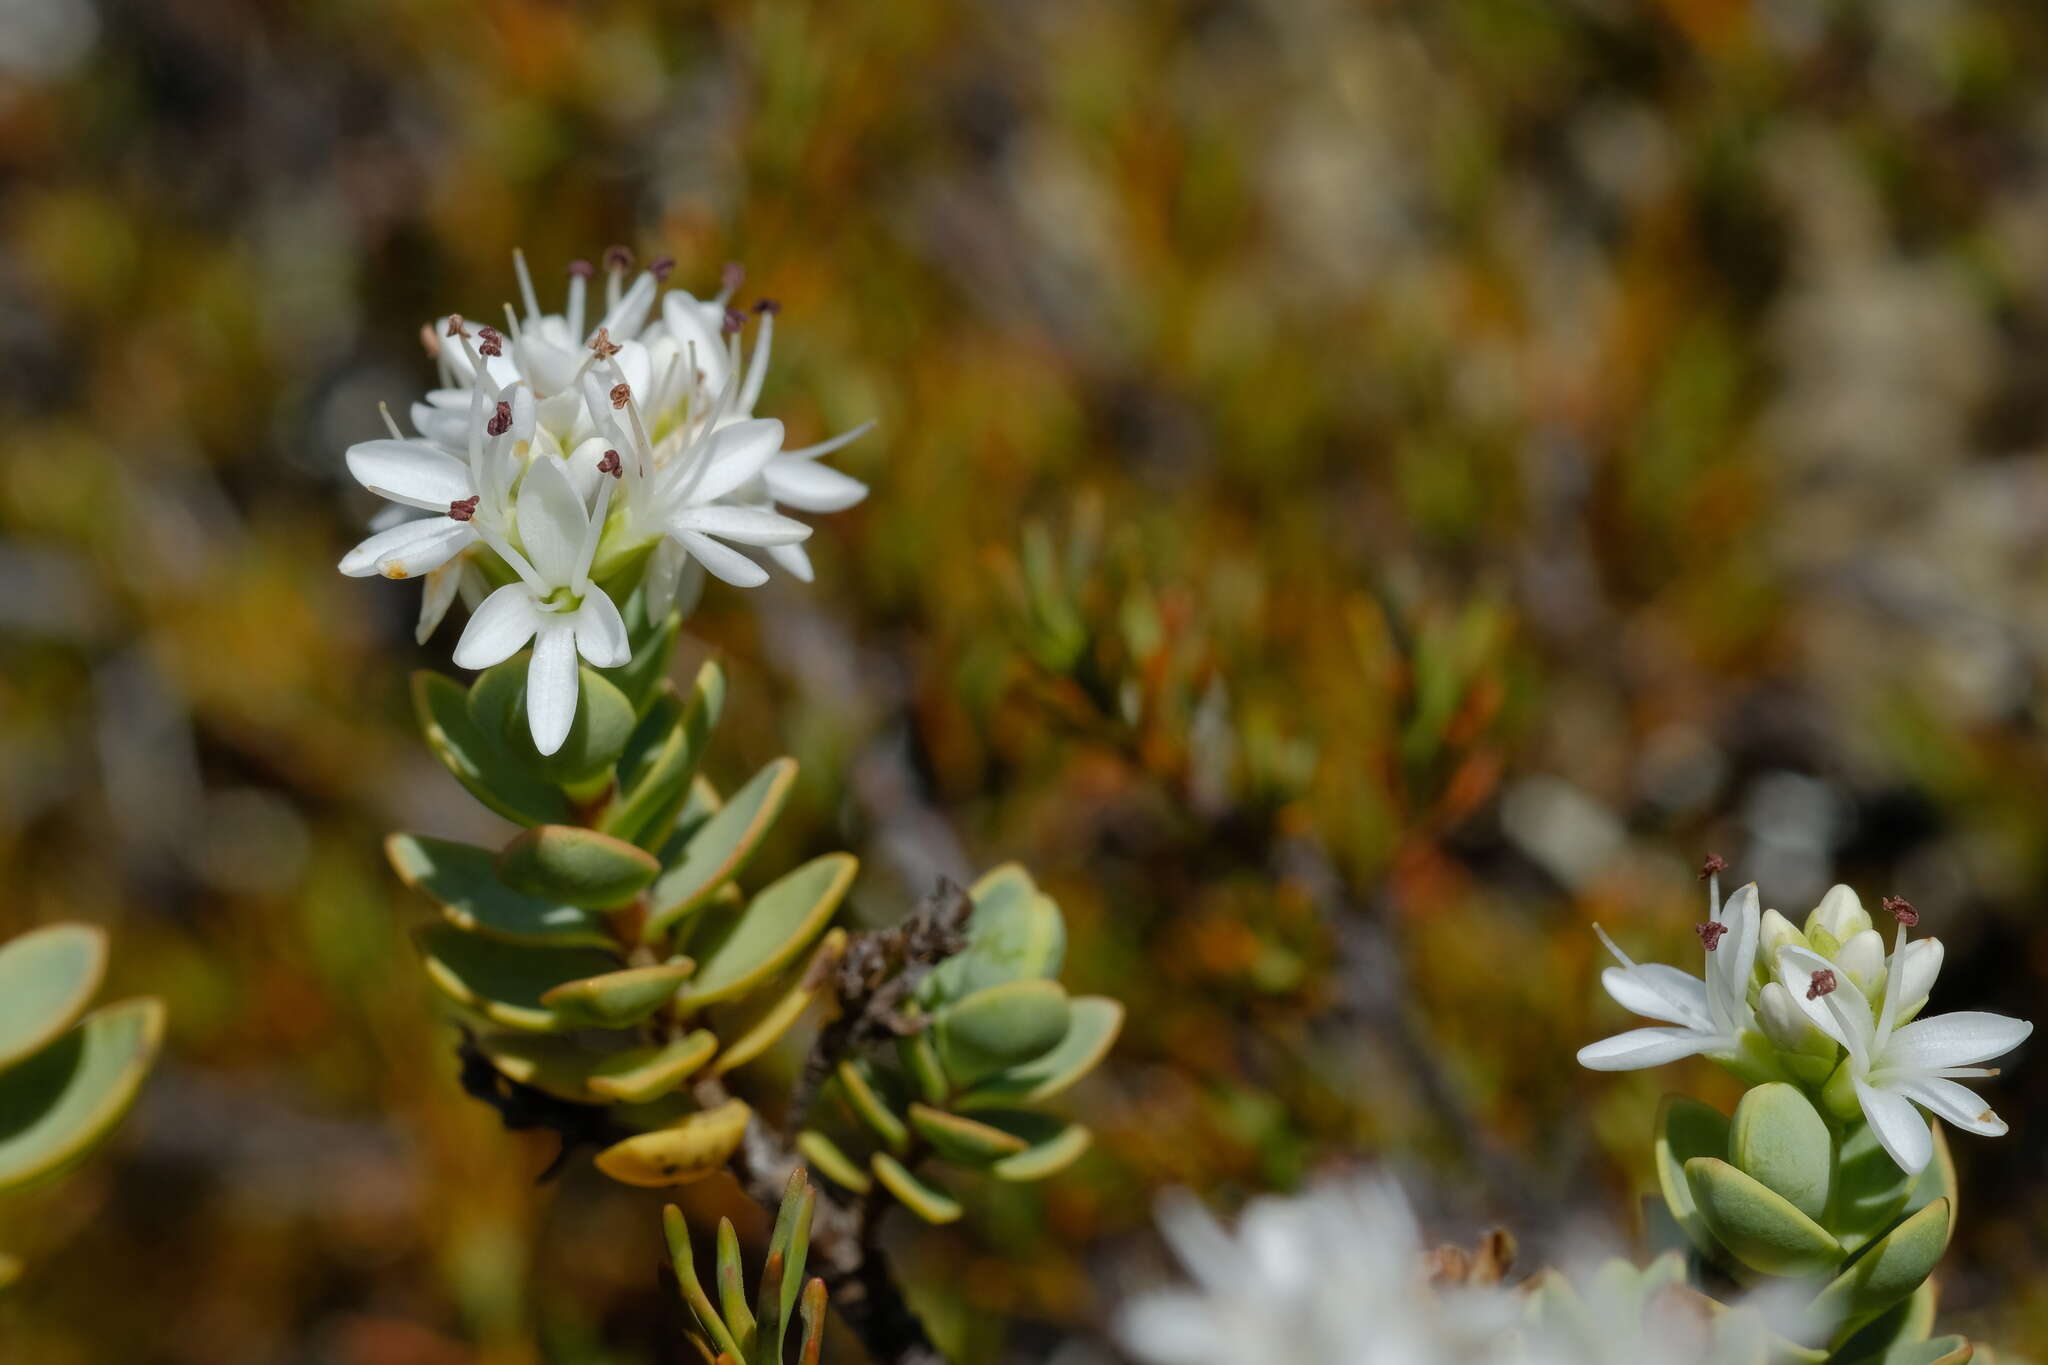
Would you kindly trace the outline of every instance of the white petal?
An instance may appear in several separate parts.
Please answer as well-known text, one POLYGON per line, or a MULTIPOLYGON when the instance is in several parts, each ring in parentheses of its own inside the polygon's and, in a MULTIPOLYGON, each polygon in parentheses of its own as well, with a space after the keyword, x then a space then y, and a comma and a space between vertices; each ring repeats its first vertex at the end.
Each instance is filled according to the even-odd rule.
POLYGON ((1612 998, 1631 1012, 1667 1022, 1681 1024, 1701 1030, 1711 1030, 1713 1026, 1708 1012, 1706 987, 1702 981, 1672 967, 1661 964, 1640 964, 1631 968, 1610 967, 1602 972, 1602 983, 1612 998))
POLYGON ((1905 1172, 1915 1175, 1924 1168, 1932 1156, 1932 1138, 1927 1122, 1910 1100, 1901 1095, 1875 1087, 1861 1080, 1855 1080, 1854 1085, 1865 1118, 1879 1142, 1905 1172))
POLYGON ((2032 1023, 1997 1014, 1979 1011, 1962 1011, 1919 1019, 1898 1028, 1887 1043, 1881 1064, 1923 1070, 1972 1065, 2004 1055, 2031 1035, 2032 1023))
POLYGON ((758 475, 780 450, 783 438, 783 423, 774 419, 749 419, 721 428, 713 435, 704 457, 708 463, 692 494, 695 501, 708 502, 730 493, 758 475))
POLYGON ((1814 974, 1824 971, 1835 973, 1835 964, 1808 948, 1788 947, 1781 949, 1776 960, 1777 974, 1798 1006, 1826 1035, 1854 1052, 1867 1051, 1875 1026, 1867 1000, 1848 982, 1837 977, 1837 989, 1826 995, 1809 998, 1814 974))
POLYGON ((367 538, 344 556, 339 566, 341 573, 359 577, 379 575, 400 580, 432 571, 451 560, 477 538, 471 525, 445 517, 423 518, 406 522, 367 538))
POLYGON ((566 459, 566 468, 571 482, 582 502, 588 507, 597 490, 599 480, 605 476, 599 472, 598 465, 609 446, 602 438, 593 436, 580 443, 566 459))
POLYGON ((837 470, 808 459, 779 457, 769 462, 761 474, 775 502, 811 512, 836 512, 857 504, 867 496, 868 488, 864 483, 837 470))
POLYGON ((1868 989, 1869 985, 1877 980, 1880 969, 1885 966, 1887 950, 1882 937, 1874 929, 1858 932, 1843 943, 1833 956, 1835 963, 1862 989, 1868 989))
POLYGON ((1981 1136, 2000 1136, 2008 1131, 2007 1125, 1973 1091, 1953 1081, 1937 1077, 1912 1077, 1894 1081, 1892 1088, 1923 1106, 1949 1124, 1981 1136))
POLYGON ((575 617, 575 639, 578 650, 593 667, 608 668, 624 665, 632 656, 626 627, 618 608, 603 590, 593 586, 585 595, 575 617))
POLYGON ((1752 1016, 1747 1001, 1760 935, 1760 908, 1756 884, 1750 882, 1737 890, 1722 906, 1719 920, 1727 930, 1714 951, 1707 954, 1708 991, 1721 1029, 1732 1033, 1746 1026, 1752 1016))
POLYGON ((662 300, 663 319, 669 332, 686 357, 685 364, 694 354, 695 367, 704 377, 705 388, 714 394, 724 386, 727 370, 725 345, 721 333, 723 308, 696 300, 682 290, 670 290, 662 300))
POLYGON ((492 666, 513 655, 534 636, 545 616, 535 605, 531 593, 522 582, 498 587, 471 615, 452 656, 456 666, 477 671, 492 666))
POLYGON ((677 532, 692 531, 743 544, 764 546, 797 543, 810 537, 811 529, 803 523, 763 508, 722 505, 687 507, 670 518, 670 528, 677 532))
POLYGON ((1904 965, 1899 1000, 1902 1017, 1910 1015, 1926 1002, 1943 963, 1945 951, 1939 938, 1928 938, 1909 942, 1904 951, 1904 965))
POLYGON ((537 573, 550 585, 568 585, 576 575, 583 538, 590 520, 562 461, 552 456, 535 459, 520 487, 517 502, 517 518, 520 543, 537 573))
POLYGON ((677 586, 687 557, 681 546, 674 540, 664 537, 651 552, 643 581, 646 614, 650 620, 658 621, 665 618, 674 605, 677 586))
POLYGON ((536 747, 544 756, 559 750, 573 724, 579 689, 579 671, 574 627, 569 620, 546 616, 540 626, 528 672, 526 693, 528 720, 536 747))
POLYGON ((466 462, 425 442, 383 439, 360 443, 349 448, 346 457, 350 472, 364 487, 384 498, 444 514, 453 502, 471 497, 475 491, 466 462))
POLYGON ((1576 1054, 1581 1065, 1593 1070, 1614 1071, 1648 1068, 1707 1051, 1720 1045, 1722 1041, 1714 1035, 1680 1027, 1636 1029, 1586 1046, 1576 1054))
POLYGON ((814 570, 807 552, 802 544, 764 546, 763 551, 772 561, 801 582, 808 583, 814 581, 814 570))
POLYGON ((1838 884, 1829 890, 1808 918, 1805 928, 1809 934, 1817 928, 1824 928, 1840 943, 1857 933, 1872 927, 1871 917, 1863 908, 1855 891, 1845 884, 1838 884))
POLYGON ((757 587, 768 579, 767 571, 748 557, 700 533, 685 530, 676 537, 706 571, 725 582, 742 587, 757 587))
POLYGON ((421 610, 416 628, 416 643, 425 644, 443 619, 455 599, 461 582, 462 566, 459 562, 449 562, 431 571, 426 575, 421 610))

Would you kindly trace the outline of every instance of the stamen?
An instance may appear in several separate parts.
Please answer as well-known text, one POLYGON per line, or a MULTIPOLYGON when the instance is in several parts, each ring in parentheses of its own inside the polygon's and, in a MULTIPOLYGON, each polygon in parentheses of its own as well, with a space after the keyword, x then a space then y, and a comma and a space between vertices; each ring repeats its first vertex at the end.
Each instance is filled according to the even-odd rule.
POLYGON ((496 403, 494 415, 486 426, 487 433, 493 437, 501 436, 510 429, 512 422, 512 411, 510 402, 501 400, 496 403))
POLYGON ((615 385, 609 392, 609 398, 612 406, 615 410, 624 409, 627 405, 631 398, 631 390, 627 383, 622 382, 615 385))
POLYGON ((752 311, 756 314, 779 314, 780 308, 779 301, 772 298, 763 298, 754 305, 752 311))
POLYGON ((722 328, 722 336, 735 336, 745 325, 745 315, 737 308, 728 306, 724 313, 722 328))
POLYGON ((622 462, 619 453, 616 449, 606 449, 596 467, 601 474, 607 474, 617 478, 622 477, 622 462))
POLYGON ((503 338, 496 328, 489 325, 484 325, 478 329, 479 350, 482 355, 488 357, 503 356, 503 338))
POLYGON ((1706 881, 1722 872, 1727 870, 1729 864, 1725 859, 1716 854, 1709 854, 1703 861, 1702 867, 1697 880, 1706 881))
POLYGON ((391 413, 387 402, 380 401, 378 405, 379 412, 393 440, 404 440, 401 431, 391 413))
POLYGON ((1916 927, 1920 921, 1920 915, 1906 898, 1897 896, 1886 896, 1882 902, 1882 908, 1893 916, 1898 924, 1907 927, 1916 927))
POLYGON ((658 282, 664 283, 675 268, 676 263, 673 257, 664 255, 656 258, 651 262, 648 268, 658 282))
POLYGON ((737 291, 745 276, 744 266, 737 262, 728 262, 722 267, 721 282, 724 294, 728 296, 737 291))
POLYGON ((473 495, 467 498, 451 502, 447 515, 452 519, 459 522, 469 522, 475 514, 480 500, 479 495, 473 495))
POLYGON ((620 351, 621 346, 611 341, 606 328, 600 327, 590 345, 591 350, 599 359, 608 359, 620 351))
POLYGON ((1695 931, 1708 953, 1716 950, 1719 942, 1728 930, 1728 926, 1722 922, 1711 921, 1696 925, 1695 931))
POLYGON ((616 272, 630 269, 633 265, 634 255, 630 248, 622 245, 615 245, 606 249, 603 255, 604 265, 607 270, 616 272))
POLYGON ((571 260, 567 268, 567 273, 574 278, 588 279, 595 274, 595 268, 590 261, 582 259, 571 260))
POLYGON ((451 314, 446 325, 445 336, 452 338, 464 337, 468 335, 464 325, 464 320, 460 314, 451 314))
POLYGON ((1834 992, 1838 986, 1837 974, 1831 970, 1822 970, 1812 973, 1806 998, 1811 1002, 1834 992))

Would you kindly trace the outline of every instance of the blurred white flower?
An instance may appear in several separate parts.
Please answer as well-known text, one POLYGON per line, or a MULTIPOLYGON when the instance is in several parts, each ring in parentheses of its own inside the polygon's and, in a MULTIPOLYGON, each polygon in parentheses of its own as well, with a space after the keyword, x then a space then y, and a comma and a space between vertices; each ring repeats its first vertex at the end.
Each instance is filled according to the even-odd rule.
POLYGON ((1186 1288, 1156 1290, 1138 1297, 1118 1314, 1117 1333, 1126 1350, 1152 1365, 1242 1365, 1253 1361, 1309 1365, 1488 1365, 1515 1360, 1513 1330, 1522 1310, 1515 1297, 1495 1287, 1431 1286, 1418 1227, 1399 1186, 1381 1177, 1326 1182, 1293 1197, 1259 1197, 1246 1206, 1234 1236, 1184 1191, 1161 1199, 1158 1226, 1195 1283, 1186 1288))

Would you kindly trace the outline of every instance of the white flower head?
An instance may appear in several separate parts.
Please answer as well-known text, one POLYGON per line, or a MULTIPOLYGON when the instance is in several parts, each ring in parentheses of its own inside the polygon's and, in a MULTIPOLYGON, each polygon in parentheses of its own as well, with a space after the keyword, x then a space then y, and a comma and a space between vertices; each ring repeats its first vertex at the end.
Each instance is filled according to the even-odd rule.
POLYGON ((1513 1329, 1521 1310, 1512 1294, 1489 1287, 1433 1288, 1429 1282, 1419 1229, 1399 1186, 1381 1177, 1326 1182, 1292 1197, 1265 1196, 1249 1203, 1233 1236, 1192 1196, 1178 1192, 1161 1199, 1158 1225, 1194 1283, 1185 1289, 1159 1289, 1138 1297, 1118 1314, 1117 1336, 1133 1355, 1154 1365, 1241 1365, 1249 1361, 1285 1361, 1292 1365, 1503 1365, 1517 1358, 1513 1329))
POLYGON ((1668 1026, 1635 1029, 1581 1048, 1579 1063, 1593 1070, 1631 1070, 1656 1066, 1696 1054, 1731 1059, 1740 1049, 1743 1033, 1757 1026, 1748 993, 1760 938, 1759 896, 1753 882, 1720 903, 1717 869, 1709 875, 1710 914, 1698 930, 1706 957, 1704 981, 1664 964, 1634 963, 1596 924, 1595 931, 1621 965, 1604 970, 1602 984, 1615 1001, 1631 1011, 1663 1022, 1668 1026))
POLYGON ((595 667, 619 667, 632 657, 626 627, 616 604, 590 579, 590 568, 610 497, 610 481, 601 487, 595 512, 586 511, 560 459, 547 455, 536 460, 521 484, 516 505, 517 526, 525 553, 493 535, 493 548, 520 577, 488 596, 471 617, 454 652, 454 661, 463 668, 482 669, 495 665, 534 641, 526 688, 527 713, 535 745, 543 755, 559 750, 573 724, 580 688, 578 655, 595 667))
POLYGON ((1932 1135, 1921 1108, 1966 1131, 1994 1137, 2007 1131, 2005 1123, 1959 1080, 1998 1074, 1980 1064, 2010 1052, 2031 1034, 2032 1023, 1988 1012, 1966 1011, 1915 1019, 1916 1002, 1925 1000, 1941 961, 1939 948, 1914 954, 1906 932, 1919 918, 1904 901, 1887 901, 1899 921, 1877 1012, 1862 992, 1843 980, 1838 963, 1806 947, 1784 947, 1777 954, 1776 969, 1780 983, 1813 1024, 1845 1049, 1844 1071, 1858 1108, 1882 1146, 1905 1172, 1918 1174, 1932 1157, 1932 1135))

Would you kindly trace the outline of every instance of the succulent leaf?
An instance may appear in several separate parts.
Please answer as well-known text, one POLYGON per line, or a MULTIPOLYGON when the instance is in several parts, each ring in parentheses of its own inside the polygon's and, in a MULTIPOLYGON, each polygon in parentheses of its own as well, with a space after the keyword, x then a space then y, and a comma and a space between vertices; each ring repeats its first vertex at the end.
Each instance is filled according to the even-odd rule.
POLYGON ((1899 1167, 1866 1123, 1853 1123, 1843 1135, 1836 1167, 1836 1192, 1829 1226, 1847 1252, 1854 1253, 1891 1227, 1906 1209, 1916 1181, 1899 1167))
POLYGON ((602 913, 517 891, 500 881, 494 851, 457 842, 409 834, 394 834, 385 841, 387 859, 402 883, 428 897, 455 927, 491 937, 527 944, 566 946, 605 946, 613 942, 602 913))
POLYGON ((100 987, 108 954, 105 932, 80 923, 58 923, 28 932, 0 946, 0 1069, 40 1051, 76 1022, 100 987))
POLYGON ((941 963, 919 983, 918 1000, 932 1009, 985 988, 1012 981, 1056 977, 1064 955, 1065 923, 1055 902, 1037 891, 1028 874, 1016 864, 1006 864, 985 875, 970 892, 975 905, 966 926, 967 944, 964 950, 941 963))
POLYGON ((1761 1273, 1790 1276, 1815 1275, 1831 1270, 1841 1261, 1841 1248, 1831 1234, 1786 1199, 1722 1159, 1696 1156, 1685 1163, 1684 1170, 1696 1206, 1717 1241, 1745 1265, 1761 1273))
POLYGON ((858 860, 849 854, 835 852, 809 861, 763 889, 741 907, 712 909, 702 916, 690 938, 691 949, 700 967, 683 992, 682 1005, 690 1010, 747 993, 775 975, 823 933, 858 871, 858 860))
POLYGON ((1687 1162, 1696 1157, 1722 1157, 1728 1152, 1729 1119, 1714 1108, 1686 1097, 1667 1095, 1660 1106, 1654 1150, 1654 1161, 1661 1194, 1672 1217, 1702 1254, 1716 1261, 1725 1261, 1726 1255, 1697 1206, 1685 1170, 1687 1162))
POLYGON ((593 1070, 587 1086, 595 1095, 628 1104, 643 1103, 673 1091, 702 1069, 717 1051, 718 1039, 709 1030, 697 1029, 658 1047, 636 1048, 609 1056, 593 1070))
POLYGON ((426 669, 413 674, 412 691, 415 713, 429 748, 468 791, 492 811, 514 822, 527 826, 572 820, 575 814, 566 796, 516 760, 501 740, 486 734, 473 717, 467 696, 455 681, 426 669))
POLYGON ((1053 1050, 1069 1030, 1071 1004, 1059 983, 1033 978, 989 987, 943 1008, 933 1016, 934 1042, 948 1078, 957 1086, 969 1086, 1053 1050))
MULTIPOLYGON (((606 832, 656 850, 670 837, 672 825, 689 800, 693 782, 717 718, 723 693, 723 676, 714 664, 706 663, 688 700, 678 700, 673 711, 661 704, 650 710, 635 735, 636 743, 645 736, 648 748, 643 762, 621 763, 620 778, 622 796, 599 824, 606 832)), ((673 688, 665 686, 663 700, 677 696, 673 688)), ((634 758, 633 745, 628 746, 628 759, 634 758)))
POLYGON ((756 992, 746 1001, 742 1002, 732 1018, 720 1018, 721 1031, 731 1038, 713 1070, 720 1076, 759 1057, 795 1025, 828 981, 830 968, 844 952, 847 935, 844 929, 829 930, 809 960, 792 975, 788 973, 771 988, 756 992))
POLYGON ((592 829, 571 825, 537 825, 514 838, 498 856, 498 872, 506 885, 525 894, 596 910, 620 905, 651 884, 662 870, 654 856, 630 843, 592 829))
POLYGON ((1088 996, 1071 998, 1069 1023, 1066 1033, 1055 1047, 1042 1055, 985 1078, 959 1097, 956 1107, 965 1110, 994 1106, 1019 1106, 1039 1103, 1062 1093, 1095 1069, 1115 1042, 1125 1017, 1122 1004, 1107 997, 1088 996))
POLYGON ((870 1167, 876 1179, 901 1203, 926 1222, 935 1225, 942 1225, 957 1221, 965 1211, 957 1201, 921 1181, 898 1159, 886 1152, 877 1152, 871 1157, 870 1167))
POLYGON ((898 1052, 906 1073, 925 1102, 935 1105, 944 1105, 953 1091, 933 1041, 932 1029, 928 1027, 898 1040, 898 1052))
POLYGON ((504 1027, 529 1032, 557 1032, 572 1025, 541 1000, 553 987, 616 970, 617 962, 609 953, 587 948, 560 948, 511 943, 467 933, 443 923, 425 925, 416 935, 430 982, 449 999, 504 1027))
POLYGON ((753 1111, 742 1100, 730 1099, 710 1109, 687 1115, 672 1126, 627 1138, 597 1154, 597 1168, 621 1183, 646 1187, 677 1185, 703 1178, 721 1169, 741 1142, 753 1111))
POLYGON ((685 1298, 700 1328, 722 1352, 737 1357, 737 1344, 705 1291, 697 1274, 687 1224, 676 1205, 666 1205, 663 1214, 664 1231, 674 1269, 685 1298))
POLYGON ((991 1125, 1002 1128, 1028 1144, 1025 1150, 999 1159, 989 1169, 997 1178, 1010 1183, 1027 1183, 1045 1179, 1057 1174, 1083 1155, 1092 1143, 1092 1132, 1085 1126, 1040 1113, 1018 1112, 1003 1114, 985 1114, 980 1116, 991 1125))
POLYGON ((160 1046, 164 1027, 163 1005, 154 998, 142 998, 102 1007, 41 1049, 0 1074, 0 1191, 41 1181, 72 1166, 103 1140, 131 1105, 160 1046))
POLYGON ((840 1062, 836 1070, 836 1076, 845 1099, 855 1115, 892 1151, 900 1154, 907 1150, 909 1138, 908 1127, 891 1102, 882 1092, 884 1082, 882 1074, 863 1059, 851 1058, 840 1062))
POLYGON ((872 1187, 873 1179, 834 1142, 821 1131, 807 1129, 799 1134, 796 1143, 798 1151, 814 1169, 837 1185, 857 1195, 865 1195, 872 1187))
POLYGON ((666 869, 650 897, 649 938, 663 933, 708 904, 714 893, 743 869, 783 806, 797 774, 796 760, 784 757, 768 764, 686 839, 672 837, 661 849, 660 861, 666 869))
POLYGON ((1946 1247, 1950 1226, 1950 1203, 1945 1199, 1938 1199, 1908 1217, 1870 1247, 1858 1259, 1825 1287, 1815 1299, 1811 1310, 1819 1321, 1838 1324, 1836 1340, 1846 1340, 1856 1329, 1916 1290, 1927 1279, 1946 1247))
POLYGON ((666 963, 618 970, 557 985, 543 994, 540 1002, 574 1027, 626 1028, 643 1020, 668 1003, 695 967, 689 958, 679 958, 666 963))
POLYGON ((1926 1342, 1932 1331, 1936 1309, 1934 1285, 1932 1279, 1925 1281, 1914 1291, 1855 1331, 1833 1354, 1839 1361, 1879 1365, 1896 1349, 1915 1347, 1926 1342))
POLYGON ((633 628, 632 635, 641 639, 628 663, 599 671, 599 673, 622 692, 640 713, 645 712, 655 691, 665 679, 674 645, 680 631, 681 619, 679 614, 672 612, 642 635, 642 628, 633 628))
POLYGON ((633 734, 638 719, 633 702, 599 671, 581 664, 575 711, 569 733, 555 752, 543 756, 535 746, 525 714, 525 681, 530 655, 523 653, 490 669, 480 678, 472 697, 472 713, 487 733, 499 737, 510 754, 545 781, 581 790, 596 784, 600 791, 633 734), (517 687, 509 690, 500 682, 486 690, 486 685, 510 670, 517 687), (501 728, 491 731, 486 715, 506 708, 494 717, 501 728))
POLYGON ((1733 1165, 1783 1197, 1810 1218, 1818 1220, 1826 1216, 1835 1161, 1833 1140, 1826 1123, 1798 1088, 1780 1081, 1752 1087, 1738 1104, 1729 1131, 1728 1158, 1733 1165))
POLYGON ((913 1102, 908 1109, 910 1123, 940 1157, 971 1167, 987 1167, 1000 1159, 1025 1151, 1030 1145, 1025 1139, 996 1126, 913 1102))

